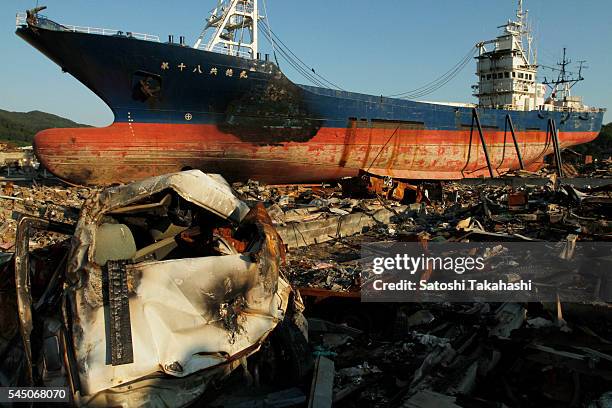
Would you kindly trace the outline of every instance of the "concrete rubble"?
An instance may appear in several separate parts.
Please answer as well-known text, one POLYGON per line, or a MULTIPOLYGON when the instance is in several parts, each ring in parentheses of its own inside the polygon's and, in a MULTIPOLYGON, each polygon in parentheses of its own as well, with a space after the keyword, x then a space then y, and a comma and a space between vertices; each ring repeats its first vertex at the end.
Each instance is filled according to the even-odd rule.
MULTIPOLYGON (((334 185, 295 185, 267 186, 251 181, 230 186, 216 176, 191 171, 109 189, 76 188, 46 179, 32 183, 0 181, 0 270, 2 274, 0 352, 4 358, 0 368, 1 385, 30 383, 65 384, 75 391, 75 404, 101 406, 143 399, 151 406, 186 406, 194 404, 222 407, 319 407, 328 406, 363 407, 608 407, 612 398, 612 312, 608 303, 487 303, 362 303, 359 295, 363 275, 361 245, 367 242, 560 242, 569 260, 575 242, 611 242, 612 162, 572 166, 565 171, 573 179, 558 179, 552 171, 517 172, 508 178, 432 183, 397 202, 389 190, 366 197, 334 185), (23 266, 23 247, 31 251, 26 267, 32 271, 30 309, 13 282, 23 266), (53 345, 63 351, 72 343, 73 366, 68 367, 48 357, 53 345), (16 239, 18 226, 30 219, 42 219, 23 243, 16 239), (118 341, 103 342, 107 315, 116 316, 118 341), (104 299, 104 281, 125 289, 113 300, 104 299), (200 302, 202 292, 214 300, 200 302)), ((612 291, 605 275, 596 281, 602 292, 612 291)))

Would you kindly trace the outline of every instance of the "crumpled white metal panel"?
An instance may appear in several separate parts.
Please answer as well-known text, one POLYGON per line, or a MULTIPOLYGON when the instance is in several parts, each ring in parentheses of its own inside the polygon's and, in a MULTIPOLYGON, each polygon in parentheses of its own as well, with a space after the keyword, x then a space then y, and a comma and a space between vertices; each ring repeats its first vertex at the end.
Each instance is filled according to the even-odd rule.
POLYGON ((133 203, 153 194, 169 188, 173 189, 183 198, 222 217, 239 223, 249 211, 249 207, 235 196, 230 187, 221 176, 213 174, 206 174, 198 170, 190 170, 150 178, 122 186, 109 188, 101 194, 101 198, 110 210, 133 203))
POLYGON ((282 320, 289 296, 289 285, 279 277, 279 288, 273 296, 261 297, 262 288, 257 285, 251 286, 257 273, 257 264, 250 262, 247 256, 239 254, 215 257, 195 258, 145 263, 131 267, 128 273, 134 276, 135 295, 129 299, 134 357, 134 363, 112 366, 107 361, 103 307, 98 308, 92 318, 81 320, 83 338, 75 354, 86 357, 81 361, 83 369, 80 376, 83 388, 92 393, 137 379, 146 375, 161 371, 173 376, 182 377, 203 369, 227 362, 228 358, 256 344, 282 320), (246 307, 235 316, 235 326, 227 327, 219 313, 219 305, 231 301, 230 297, 244 295, 246 307))

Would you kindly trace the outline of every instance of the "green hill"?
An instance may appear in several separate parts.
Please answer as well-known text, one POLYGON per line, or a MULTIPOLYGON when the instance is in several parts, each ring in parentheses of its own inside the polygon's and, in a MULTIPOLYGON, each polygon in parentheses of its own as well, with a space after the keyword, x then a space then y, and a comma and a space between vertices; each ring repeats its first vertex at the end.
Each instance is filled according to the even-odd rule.
POLYGON ((603 126, 599 135, 596 139, 591 142, 584 144, 572 147, 572 149, 579 153, 587 155, 591 155, 595 158, 605 159, 606 158, 612 156, 612 122, 603 126))
POLYGON ((59 116, 39 111, 23 112, 11 112, 0 109, 0 141, 5 141, 19 146, 30 145, 35 134, 43 129, 54 128, 87 127, 87 125, 80 124, 59 116))

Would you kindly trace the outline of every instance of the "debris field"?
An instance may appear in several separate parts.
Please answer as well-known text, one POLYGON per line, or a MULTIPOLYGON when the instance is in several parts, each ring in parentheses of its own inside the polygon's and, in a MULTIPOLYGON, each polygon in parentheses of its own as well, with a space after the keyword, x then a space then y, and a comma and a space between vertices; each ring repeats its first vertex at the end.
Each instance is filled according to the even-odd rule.
MULTIPOLYGON (((573 178, 560 180, 550 172, 516 172, 512 177, 427 183, 396 201, 392 187, 360 195, 350 190, 364 180, 345 180, 337 185, 264 185, 254 181, 229 185, 218 176, 189 171, 106 189, 69 186, 53 179, 0 182, 1 318, 0 342, 2 385, 66 385, 74 392, 73 403, 87 407, 120 404, 137 397, 153 406, 282 407, 569 407, 612 407, 612 316, 609 302, 564 303, 562 295, 552 302, 461 302, 363 303, 359 293, 364 275, 361 244, 372 242, 487 242, 492 252, 509 242, 551 242, 566 250, 577 242, 609 242, 612 238, 612 162, 606 161, 565 169, 573 178), (19 284, 21 277, 32 293, 24 293, 19 284)), ((591 286, 604 298, 611 298, 612 283, 605 274, 588 276, 577 269, 565 286, 591 286)), ((529 267, 516 267, 516 275, 529 274, 529 267)))

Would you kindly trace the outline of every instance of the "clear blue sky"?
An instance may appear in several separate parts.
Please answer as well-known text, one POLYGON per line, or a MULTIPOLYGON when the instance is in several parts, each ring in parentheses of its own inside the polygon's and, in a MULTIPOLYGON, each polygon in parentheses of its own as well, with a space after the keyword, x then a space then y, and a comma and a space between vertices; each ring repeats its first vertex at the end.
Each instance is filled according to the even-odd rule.
MULTIPOLYGON (((267 7, 272 28, 295 53, 320 73, 348 90, 374 94, 388 94, 416 88, 437 77, 459 61, 476 42, 493 38, 498 32, 497 27, 513 15, 517 1, 505 0, 267 0, 267 7)), ((102 126, 112 123, 112 113, 98 97, 14 34, 14 13, 36 6, 36 0, 0 0, 0 108, 17 111, 42 110, 66 117, 78 122, 102 126)), ((525 0, 536 29, 536 38, 541 64, 553 65, 559 57, 564 46, 574 60, 587 60, 589 68, 585 72, 586 80, 576 86, 574 94, 584 96, 586 104, 612 109, 612 0, 525 0)), ((216 0, 184 0, 173 2, 165 0, 133 1, 121 0, 40 0, 40 5, 48 5, 45 15, 61 23, 116 29, 154 34, 166 39, 168 34, 185 35, 192 44, 216 0)), ((474 102, 470 87, 475 81, 475 62, 471 62, 452 83, 423 99, 445 101, 474 102)), ((281 67, 292 80, 302 83, 307 82, 281 61, 281 67)), ((607 112, 605 122, 612 121, 612 113, 607 112)))

